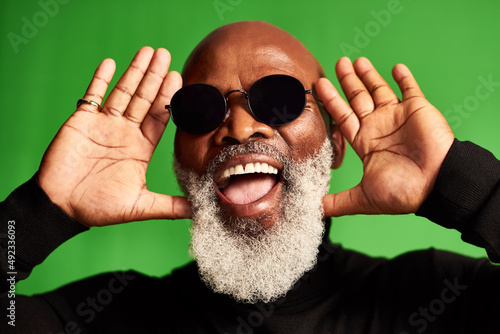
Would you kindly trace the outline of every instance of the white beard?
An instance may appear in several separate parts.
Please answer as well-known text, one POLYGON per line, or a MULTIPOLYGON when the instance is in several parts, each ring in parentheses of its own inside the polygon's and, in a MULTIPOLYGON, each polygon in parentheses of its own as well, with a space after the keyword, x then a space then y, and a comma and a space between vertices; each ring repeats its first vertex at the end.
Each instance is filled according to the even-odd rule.
POLYGON ((270 302, 285 295, 302 276, 306 272, 314 267, 324 231, 322 199, 329 191, 330 169, 333 159, 331 143, 327 138, 318 152, 299 163, 281 154, 271 146, 256 142, 250 144, 226 148, 210 164, 205 175, 200 178, 194 171, 185 169, 175 160, 174 167, 180 186, 186 193, 193 206, 190 253, 196 260, 202 281, 215 292, 227 294, 239 302, 253 303, 260 302, 270 302), (279 218, 272 228, 264 228, 258 219, 244 219, 235 217, 223 218, 214 187, 213 170, 229 157, 245 153, 260 153, 272 156, 283 164, 282 180, 283 188, 279 218))

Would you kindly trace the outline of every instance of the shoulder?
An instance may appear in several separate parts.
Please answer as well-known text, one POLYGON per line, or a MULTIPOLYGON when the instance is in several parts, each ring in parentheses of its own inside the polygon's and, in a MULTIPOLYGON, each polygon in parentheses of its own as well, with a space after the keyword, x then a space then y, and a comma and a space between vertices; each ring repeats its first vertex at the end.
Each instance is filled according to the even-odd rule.
POLYGON ((500 266, 495 266, 486 258, 474 258, 456 253, 433 248, 411 251, 401 254, 393 258, 375 257, 360 253, 356 251, 344 249, 339 246, 335 246, 337 273, 347 281, 357 280, 368 281, 372 284, 376 282, 380 285, 405 285, 409 287, 414 285, 441 286, 444 280, 452 280, 459 279, 464 282, 474 282, 499 273, 500 266))

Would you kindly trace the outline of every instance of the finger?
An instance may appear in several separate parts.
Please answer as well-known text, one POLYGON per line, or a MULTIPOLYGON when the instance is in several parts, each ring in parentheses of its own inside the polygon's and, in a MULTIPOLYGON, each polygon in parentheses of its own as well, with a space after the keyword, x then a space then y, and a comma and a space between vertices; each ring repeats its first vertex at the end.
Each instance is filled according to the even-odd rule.
POLYGON ((122 115, 126 109, 139 84, 143 78, 147 70, 152 57, 154 53, 153 49, 149 47, 142 47, 137 53, 128 68, 119 80, 102 107, 102 112, 117 115, 122 115))
POLYGON ((137 221, 141 220, 160 219, 183 219, 192 217, 192 211, 191 206, 187 198, 179 196, 171 196, 147 191, 147 193, 142 196, 143 199, 139 205, 138 211, 136 209, 137 216, 130 218, 137 221))
POLYGON ((418 97, 425 98, 425 97, 418 84, 409 69, 405 65, 401 64, 397 64, 393 69, 392 73, 394 79, 397 83, 402 93, 402 97, 403 101, 411 98, 418 97))
POLYGON ((399 103, 399 100, 397 96, 391 88, 378 72, 367 58, 362 57, 357 59, 354 63, 354 67, 356 72, 368 90, 371 95, 376 107, 379 107, 390 104, 399 103))
POLYGON ((167 75, 162 84, 154 102, 146 116, 141 126, 141 129, 145 137, 155 146, 157 145, 162 135, 169 120, 170 115, 167 109, 164 106, 169 104, 172 97, 177 90, 181 88, 182 84, 182 77, 178 72, 172 71, 167 75))
POLYGON ((352 143, 359 129, 360 125, 358 118, 352 109, 340 95, 331 82, 325 78, 321 78, 317 81, 316 90, 319 98, 323 103, 328 112, 332 117, 334 121, 339 127, 341 132, 348 141, 350 143, 352 143))
POLYGON ((157 95, 159 89, 164 79, 167 74, 171 59, 170 54, 166 49, 160 48, 154 54, 146 74, 142 80, 127 108, 124 114, 128 119, 139 124, 141 123, 151 107, 157 95))
MULTIPOLYGON (((87 100, 93 101, 100 105, 101 105, 107 89, 112 78, 114 74, 116 67, 115 62, 111 59, 104 59, 100 64, 96 70, 91 81, 83 98, 87 100)), ((83 111, 88 111, 96 113, 100 111, 94 106, 89 104, 83 103, 76 110, 83 111)))
POLYGON ((352 108, 359 118, 362 118, 374 110, 374 103, 372 98, 366 88, 357 75, 351 62, 348 57, 343 57, 336 63, 336 71, 337 77, 344 93, 352 108))

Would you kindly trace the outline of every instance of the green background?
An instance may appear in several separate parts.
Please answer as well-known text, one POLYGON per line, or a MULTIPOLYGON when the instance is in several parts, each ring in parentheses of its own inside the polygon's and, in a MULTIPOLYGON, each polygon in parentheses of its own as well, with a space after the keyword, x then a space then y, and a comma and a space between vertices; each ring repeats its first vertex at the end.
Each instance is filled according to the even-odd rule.
MULTIPOLYGON (((118 63, 113 85, 139 48, 146 45, 167 48, 172 54, 172 69, 180 71, 190 51, 207 33, 226 23, 242 20, 262 20, 270 22, 290 32, 303 42, 321 62, 333 83, 339 88, 334 72, 334 64, 343 54, 352 57, 367 56, 396 90, 390 74, 393 65, 400 62, 409 65, 427 97, 447 118, 458 139, 473 141, 500 156, 498 137, 500 86, 483 87, 480 77, 500 83, 499 53, 500 3, 492 0, 458 1, 409 0, 393 1, 294 1, 246 0, 190 1, 172 0, 128 1, 66 0, 55 8, 42 5, 53 1, 31 1, 1 0, 0 8, 0 201, 35 173, 44 151, 59 128, 75 108, 76 100, 82 96, 96 67, 103 58, 112 58, 118 63), (460 114, 453 108, 460 105, 466 113, 460 114), (32 23, 36 30, 26 28, 32 23)), ((30 279, 17 284, 18 293, 29 294, 51 290, 65 283, 105 271, 133 269, 155 276, 161 276, 188 262, 189 220, 136 222, 112 227, 94 228, 69 240, 50 255, 43 264, 35 268, 30 279)), ((409 250, 433 247, 450 250, 477 257, 486 255, 483 250, 462 242, 458 232, 445 229, 414 215, 401 216, 351 216, 334 219, 330 238, 349 248, 375 255, 392 257, 409 250)), ((169 125, 148 169, 148 185, 151 190, 171 194, 180 194, 171 170, 173 125, 169 125)), ((357 185, 361 176, 361 164, 350 148, 341 169, 333 173, 332 191, 336 192, 357 185)))

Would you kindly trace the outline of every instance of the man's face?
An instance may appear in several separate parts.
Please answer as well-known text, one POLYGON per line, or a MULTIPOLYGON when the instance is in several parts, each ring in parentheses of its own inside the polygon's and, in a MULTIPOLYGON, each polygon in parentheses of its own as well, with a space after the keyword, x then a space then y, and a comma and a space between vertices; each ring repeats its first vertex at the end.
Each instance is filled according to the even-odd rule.
MULTIPOLYGON (((273 127, 259 122, 250 114, 245 96, 239 93, 229 94, 227 118, 218 129, 203 135, 191 135, 177 130, 175 142, 175 169, 179 183, 186 193, 193 206, 192 239, 190 249, 197 262, 202 280, 215 291, 231 295, 236 300, 245 302, 270 301, 284 295, 303 274, 314 266, 324 230, 322 218, 322 198, 328 191, 332 158, 332 148, 323 119, 313 97, 308 94, 305 110, 298 119, 286 125, 273 127), (224 171, 239 167, 247 173, 226 178, 224 171), (273 167, 267 172, 256 173, 255 168, 264 164, 273 167)), ((314 89, 313 85, 320 73, 306 50, 294 40, 276 30, 256 32, 252 26, 250 30, 241 29, 236 33, 223 34, 223 38, 213 38, 188 61, 184 76, 184 85, 200 83, 216 86, 224 95, 233 90, 249 90, 252 84, 262 77, 274 74, 287 74, 300 80, 306 89, 314 89), (269 33, 277 33, 276 40, 269 38, 269 33)))
MULTIPOLYGON (((191 135, 177 130, 175 145, 175 155, 180 164, 195 171, 200 176, 206 172, 209 163, 227 146, 243 144, 252 141, 264 142, 278 150, 284 155, 298 162, 302 161, 319 150, 327 135, 325 124, 313 97, 307 93, 307 103, 304 111, 298 119, 286 125, 273 128, 254 119, 249 111, 247 101, 242 93, 231 93, 228 102, 228 115, 225 121, 218 129, 203 135, 191 135)), ((226 216, 248 218, 265 217, 261 223, 266 226, 273 226, 275 217, 269 213, 278 212, 280 199, 283 191, 282 176, 283 166, 274 158, 257 154, 248 154, 235 157, 223 162, 215 171, 214 180, 214 188, 223 212, 226 216), (277 174, 256 174, 240 177, 234 185, 223 181, 223 172, 231 168, 256 163, 265 163, 277 169, 277 174)), ((312 89, 318 72, 307 71, 297 59, 288 55, 285 51, 273 46, 253 46, 249 43, 245 49, 237 49, 221 46, 215 50, 211 50, 212 54, 191 67, 184 79, 184 85, 199 83, 208 84, 218 88, 223 94, 236 89, 248 91, 253 83, 262 77, 273 74, 287 74, 300 80, 306 89, 312 89)))

